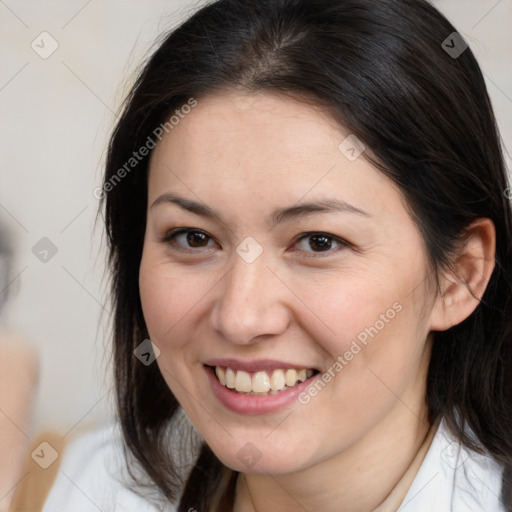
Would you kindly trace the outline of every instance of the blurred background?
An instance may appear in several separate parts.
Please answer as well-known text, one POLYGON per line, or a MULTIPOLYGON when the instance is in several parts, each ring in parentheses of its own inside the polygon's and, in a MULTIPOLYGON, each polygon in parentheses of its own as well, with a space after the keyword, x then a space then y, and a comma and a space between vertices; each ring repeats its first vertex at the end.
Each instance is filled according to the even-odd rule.
MULTIPOLYGON (((172 0, 127 1, 99 0, 38 1, 0 0, 0 221, 12 235, 15 255, 11 278, 0 292, 10 294, 0 325, 16 331, 37 351, 40 361, 40 375, 31 434, 49 428, 67 434, 113 419, 112 382, 110 375, 110 314, 106 288, 105 257, 101 217, 96 220, 98 203, 93 191, 101 184, 101 171, 108 138, 120 104, 141 62, 151 51, 159 35, 177 24, 204 3, 172 0)), ((438 0, 433 3, 450 19, 472 48, 484 72, 506 149, 512 149, 512 30, 512 0, 438 0)))

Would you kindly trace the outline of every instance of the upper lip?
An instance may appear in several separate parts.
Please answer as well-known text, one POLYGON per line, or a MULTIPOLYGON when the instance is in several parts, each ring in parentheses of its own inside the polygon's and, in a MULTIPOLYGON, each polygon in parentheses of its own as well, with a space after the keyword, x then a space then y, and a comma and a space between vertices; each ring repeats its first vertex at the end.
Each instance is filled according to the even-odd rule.
POLYGON ((267 359, 263 360, 244 361, 231 358, 224 358, 220 359, 213 359, 207 360, 204 364, 208 366, 213 366, 228 367, 234 370, 240 370, 248 372, 255 372, 268 370, 285 369, 315 369, 314 367, 306 365, 267 359))

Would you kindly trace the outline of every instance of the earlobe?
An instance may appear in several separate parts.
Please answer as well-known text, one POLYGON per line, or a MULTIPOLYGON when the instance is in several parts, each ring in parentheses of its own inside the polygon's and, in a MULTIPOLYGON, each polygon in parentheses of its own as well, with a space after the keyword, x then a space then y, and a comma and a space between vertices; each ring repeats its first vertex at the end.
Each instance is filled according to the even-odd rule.
POLYGON ((431 330, 442 331, 460 323, 472 314, 480 302, 491 277, 495 264, 495 256, 496 236, 494 223, 489 218, 480 218, 471 223, 464 232, 463 243, 454 256, 453 268, 440 276, 440 293, 436 299, 431 315, 431 330))

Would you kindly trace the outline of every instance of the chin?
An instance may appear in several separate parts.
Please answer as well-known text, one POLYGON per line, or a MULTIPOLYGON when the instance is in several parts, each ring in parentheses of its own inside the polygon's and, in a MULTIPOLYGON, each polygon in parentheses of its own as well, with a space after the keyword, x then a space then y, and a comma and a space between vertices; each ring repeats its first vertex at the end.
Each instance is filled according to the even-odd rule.
MULTIPOLYGON (((306 453, 297 445, 288 445, 284 446, 280 443, 274 444, 268 440, 254 441, 244 439, 238 440, 233 439, 229 446, 218 447, 214 443, 209 445, 214 453, 224 465, 236 471, 244 473, 282 475, 292 473, 307 468, 311 463, 310 459, 306 453), (234 446, 239 448, 233 450, 234 446)), ((303 446, 303 441, 299 446, 303 446)))

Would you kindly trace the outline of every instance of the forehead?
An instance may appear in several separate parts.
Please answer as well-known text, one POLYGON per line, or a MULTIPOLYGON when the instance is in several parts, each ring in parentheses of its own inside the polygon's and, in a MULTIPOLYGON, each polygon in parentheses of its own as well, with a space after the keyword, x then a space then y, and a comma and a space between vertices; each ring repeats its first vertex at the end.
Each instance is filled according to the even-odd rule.
POLYGON ((150 198, 171 188, 175 192, 194 194, 205 201, 227 201, 231 204, 245 202, 269 200, 274 203, 295 202, 302 198, 312 199, 316 195, 330 194, 374 207, 389 208, 390 201, 401 201, 400 193, 389 179, 371 165, 363 156, 351 161, 338 147, 351 134, 341 126, 322 108, 284 96, 265 93, 254 94, 227 92, 198 99, 197 105, 170 130, 157 145, 151 157, 149 187, 150 198))
POLYGON ((203 163, 201 159, 210 158, 212 166, 217 162, 224 162, 239 158, 243 154, 247 155, 243 162, 245 170, 253 165, 262 164, 267 161, 274 168, 278 160, 292 162, 303 159, 314 160, 312 149, 318 150, 323 146, 325 151, 336 149, 338 140, 341 135, 340 129, 328 115, 317 107, 286 97, 272 94, 260 94, 223 93, 199 99, 196 107, 179 122, 159 145, 158 153, 167 146, 171 146, 177 158, 203 163), (325 137, 330 132, 330 138, 325 137))

